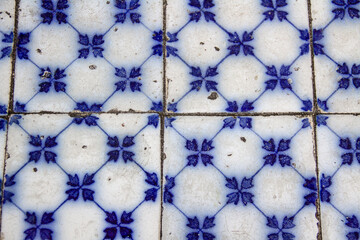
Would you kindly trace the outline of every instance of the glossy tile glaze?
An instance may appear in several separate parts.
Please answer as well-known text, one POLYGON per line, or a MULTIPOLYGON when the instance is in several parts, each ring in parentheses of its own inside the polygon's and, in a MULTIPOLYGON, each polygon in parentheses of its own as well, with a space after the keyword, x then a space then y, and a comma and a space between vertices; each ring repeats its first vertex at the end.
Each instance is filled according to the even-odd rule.
POLYGON ((1 240, 95 239, 174 240, 292 240, 296 239, 323 240, 359 240, 359 163, 360 159, 359 120, 360 55, 359 0, 100 0, 1 0, 0 5, 0 159, 2 191, 1 226, 1 240))

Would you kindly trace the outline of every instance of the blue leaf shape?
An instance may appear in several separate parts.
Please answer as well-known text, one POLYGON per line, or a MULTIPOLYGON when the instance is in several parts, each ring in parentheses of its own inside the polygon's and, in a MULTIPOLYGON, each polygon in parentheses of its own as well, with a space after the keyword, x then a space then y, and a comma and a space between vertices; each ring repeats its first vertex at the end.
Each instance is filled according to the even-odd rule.
POLYGON ((33 146, 37 147, 41 147, 42 143, 42 141, 39 135, 35 136, 30 136, 31 139, 29 143, 33 146))
POLYGON ((67 19, 67 15, 65 13, 61 12, 57 12, 56 14, 56 18, 59 24, 64 23, 66 24, 67 22, 66 17, 67 19))
POLYGON ((120 230, 120 234, 124 240, 126 238, 133 239, 132 237, 132 233, 133 233, 132 229, 131 229, 127 227, 122 227, 121 225, 120 230))
POLYGON ((203 81, 201 80, 197 80, 190 83, 191 87, 192 86, 191 90, 194 90, 199 91, 201 88, 203 81))
POLYGON ((108 161, 112 161, 117 162, 118 158, 119 158, 120 152, 119 150, 114 150, 107 153, 107 154, 109 157, 108 161))
POLYGON ((103 57, 102 51, 103 53, 104 49, 100 47, 93 47, 93 54, 96 59, 99 55, 99 57, 103 57))
POLYGON ((212 77, 218 75, 217 68, 218 67, 211 68, 213 67, 208 67, 207 71, 206 72, 205 77, 212 77))
POLYGON ((98 45, 102 45, 104 43, 103 36, 104 35, 96 35, 98 34, 94 35, 92 40, 92 44, 96 46, 98 45))
POLYGON ((282 234, 283 240, 293 240, 295 237, 293 234, 285 232, 282 232, 282 234))
POLYGON ((274 8, 274 6, 272 0, 262 0, 261 3, 262 6, 270 8, 274 8))
POLYGON ((310 126, 310 123, 308 118, 306 118, 302 120, 302 128, 306 128, 310 126))
POLYGON ((169 189, 168 190, 173 188, 175 185, 175 178, 173 177, 166 176, 165 178, 166 180, 165 189, 169 189))
POLYGON ((290 149, 290 145, 291 139, 286 140, 282 139, 281 139, 278 146, 278 152, 282 152, 287 150, 290 149))
POLYGON ((223 128, 228 128, 233 129, 236 123, 236 118, 233 117, 229 117, 223 120, 224 123, 223 128))
POLYGON ((239 117, 239 123, 240 127, 244 129, 247 128, 251 129, 252 127, 252 118, 246 117, 239 117))
POLYGON ((236 101, 231 102, 229 101, 227 102, 228 106, 225 110, 228 112, 237 112, 238 110, 238 106, 236 101))
POLYGON ((116 225, 118 224, 117 217, 116 213, 114 212, 111 213, 107 212, 106 211, 106 215, 107 217, 105 219, 106 222, 116 225))
POLYGON ((53 213, 49 213, 45 212, 42 217, 41 222, 41 224, 48 224, 54 221, 53 217, 53 213))
POLYGON ((206 165, 207 167, 207 163, 208 164, 212 165, 213 164, 212 162, 213 156, 206 154, 201 154, 201 159, 205 167, 206 165))
POLYGON ((45 147, 47 148, 51 148, 57 145, 56 141, 56 137, 57 136, 53 137, 48 136, 45 141, 45 147))
POLYGON ((57 10, 63 10, 68 8, 69 7, 68 2, 68 0, 58 0, 57 4, 56 6, 57 10))
POLYGON ((351 232, 346 235, 346 236, 348 239, 349 240, 358 240, 359 238, 359 233, 357 232, 351 232))
POLYGON ((351 153, 345 153, 347 154, 343 154, 341 157, 343 161, 342 160, 342 164, 346 164, 351 165, 353 161, 353 154, 351 153))
POLYGON ((252 197, 253 197, 255 196, 251 193, 247 192, 242 192, 241 197, 242 201, 245 206, 249 203, 253 203, 252 197))
POLYGON ((339 18, 342 19, 345 17, 345 9, 341 8, 336 8, 338 9, 334 9, 332 12, 335 14, 335 18, 339 18))
POLYGON ((347 222, 345 223, 348 227, 353 228, 357 228, 355 229, 359 228, 359 223, 357 217, 353 215, 352 217, 347 217, 346 220, 347 218, 347 222))
POLYGON ((341 6, 345 6, 346 5, 345 0, 332 0, 332 4, 333 3, 336 5, 341 6))
POLYGON ((155 202, 156 200, 158 188, 150 188, 152 189, 147 189, 149 190, 145 191, 146 196, 145 197, 145 201, 151 201, 155 202))
POLYGON ((117 228, 115 227, 110 227, 112 228, 108 228, 104 229, 105 235, 104 239, 108 239, 113 240, 116 238, 117 230, 117 228))
MULTIPOLYGON (((262 148, 266 150, 271 152, 275 152, 275 143, 273 138, 272 138, 268 141, 263 140, 263 144, 262 148)), ((279 143, 279 147, 280 149, 280 145, 279 143)))
POLYGON ((312 102, 309 100, 303 100, 302 103, 303 103, 303 107, 301 109, 304 111, 311 111, 313 107, 312 102))
POLYGON ((80 45, 88 46, 89 44, 89 38, 87 34, 83 35, 79 34, 79 39, 78 43, 82 44, 80 45))
POLYGON ((134 156, 136 155, 132 152, 128 151, 123 151, 122 153, 122 157, 125 163, 127 163, 127 161, 135 161, 133 160, 133 156, 134 156))
POLYGON ((278 227, 278 222, 275 216, 271 217, 273 218, 267 217, 267 223, 266 225, 271 228, 276 228, 276 230, 279 226, 278 227))
POLYGON ((133 10, 139 7, 140 6, 139 1, 140 0, 131 0, 129 5, 129 9, 132 10, 133 10))
POLYGON ((203 239, 206 240, 211 240, 215 239, 215 236, 213 234, 205 232, 203 232, 203 239))
POLYGON ((2 54, 0 58, 1 59, 5 57, 10 57, 12 49, 9 45, 8 47, 6 47, 1 50, 2 54))
POLYGON ((157 103, 156 102, 152 102, 153 105, 152 106, 150 110, 161 112, 163 108, 162 102, 161 101, 157 103))
POLYGON ((253 180, 253 178, 248 178, 244 177, 241 184, 242 189, 249 189, 253 187, 254 186, 252 182, 253 180))
POLYGON ((128 212, 128 213, 125 211, 124 210, 121 216, 120 221, 123 224, 129 224, 133 222, 134 220, 131 218, 132 212, 128 212))
POLYGON ((266 90, 272 90, 272 91, 276 88, 278 81, 279 80, 272 79, 270 80, 269 80, 265 82, 266 86, 266 90))
POLYGON ((233 204, 237 205, 240 199, 240 193, 238 192, 234 192, 229 194, 226 196, 228 198, 227 203, 227 204, 231 203, 235 203, 233 204))
POLYGON ((85 123, 89 126, 96 126, 97 124, 97 122, 96 121, 100 118, 93 116, 89 116, 85 118, 85 123))
POLYGON ((125 81, 120 81, 116 83, 115 82, 116 87, 116 91, 122 90, 120 91, 124 92, 125 91, 127 84, 127 82, 125 81))
POLYGON ((135 68, 135 67, 131 69, 129 76, 129 78, 136 78, 140 76, 141 76, 141 68, 135 68))
POLYGON ((215 22, 215 14, 211 12, 207 11, 202 12, 204 13, 205 20, 208 22, 211 21, 215 22))
POLYGON ((198 77, 202 77, 202 75, 200 67, 196 67, 195 69, 195 67, 191 67, 191 72, 189 73, 193 76, 198 77))
POLYGON ((277 14, 279 21, 282 21, 287 18, 285 17, 289 14, 287 12, 283 11, 277 11, 277 14))
POLYGON ((85 188, 82 189, 82 194, 84 201, 88 201, 86 200, 92 201, 94 200, 94 196, 93 195, 95 192, 93 190, 85 188))
POLYGON ((33 161, 36 163, 38 162, 41 156, 41 151, 32 151, 34 152, 30 152, 29 155, 29 160, 30 162, 33 161))
POLYGON ((36 225, 37 221, 37 218, 35 213, 26 212, 26 216, 25 221, 33 225, 36 225))
POLYGON ((173 198, 174 196, 169 190, 165 189, 164 194, 163 201, 166 203, 171 203, 169 204, 173 203, 173 198))
POLYGON ((305 205, 307 205, 314 204, 312 205, 316 206, 317 194, 316 192, 312 192, 314 193, 309 194, 304 197, 305 201, 305 205))
POLYGON ((140 23, 140 20, 141 14, 137 13, 130 13, 130 18, 132 23, 140 23))
POLYGON ((207 216, 204 220, 203 224, 202 229, 209 229, 215 226, 214 221, 215 221, 215 217, 209 217, 207 216))
POLYGON ((42 13, 40 16, 44 19, 42 19, 42 23, 44 23, 51 24, 51 23, 53 19, 53 14, 50 12, 44 12, 46 13, 42 13))
POLYGON ((45 151, 44 154, 45 159, 47 163, 53 162, 54 164, 56 161, 57 154, 53 152, 49 151, 45 151))
POLYGON ((204 0, 203 2, 203 6, 206 10, 207 9, 214 7, 215 5, 213 2, 213 0, 204 0))
POLYGON ((249 45, 243 45, 243 51, 245 56, 252 55, 254 55, 253 49, 254 51, 254 49, 255 48, 249 45))
POLYGON ((323 173, 322 175, 322 179, 321 177, 320 183, 322 188, 326 188, 330 187, 332 183, 331 178, 331 176, 327 176, 327 178, 323 173))
POLYGON ((115 0, 115 7, 119 8, 120 9, 124 9, 125 11, 126 7, 126 0, 115 0))
POLYGON ((13 41, 14 36, 13 32, 11 32, 8 34, 4 33, 3 36, 2 42, 7 43, 12 43, 13 41))
POLYGON ((79 54, 78 58, 82 58, 86 59, 88 56, 90 52, 90 49, 88 48, 85 48, 81 49, 77 52, 81 53, 79 54))
POLYGON ((6 181, 5 182, 5 187, 9 187, 15 185, 16 182, 14 181, 15 177, 15 175, 14 175, 10 177, 6 174, 5 177, 6 181))
POLYGON ((193 7, 199 8, 200 10, 201 6, 200 1, 198 0, 189 0, 189 5, 193 7))
POLYGON ((265 164, 270 164, 272 167, 275 163, 276 161, 276 154, 270 154, 263 157, 264 161, 265 159, 265 164))
POLYGON ((329 109, 327 105, 327 101, 326 100, 322 101, 323 100, 318 99, 318 105, 322 110, 327 111, 329 109))
POLYGON ((143 85, 141 83, 133 81, 131 81, 130 84, 130 88, 132 92, 138 91, 141 92, 141 88, 139 88, 143 85))
POLYGON ((294 219, 294 217, 287 218, 289 217, 285 216, 284 220, 283 218, 282 228, 285 229, 290 229, 295 227, 295 224, 293 223, 294 219))
POLYGON ((69 180, 67 183, 67 185, 69 185, 73 187, 78 187, 80 183, 78 175, 76 174, 73 176, 69 174, 68 176, 69 180))
POLYGON ((156 115, 152 115, 148 116, 148 125, 152 125, 156 128, 157 128, 159 121, 159 115, 155 114, 156 115))
POLYGON ((192 218, 188 218, 188 222, 187 226, 192 229, 196 229, 196 230, 200 228, 200 224, 198 218, 196 217, 192 218))
POLYGON ((79 191, 81 190, 77 189, 70 189, 68 190, 64 193, 68 194, 68 200, 71 200, 72 199, 76 201, 77 200, 79 196, 79 191))
POLYGON ((122 78, 126 78, 126 72, 125 68, 122 68, 118 69, 120 68, 115 68, 115 75, 122 78))
POLYGON ((314 191, 318 190, 317 189, 316 179, 317 178, 313 177, 310 179, 305 179, 305 183, 303 185, 304 187, 314 191))
POLYGON ((197 165, 199 157, 198 155, 191 155, 187 157, 188 163, 187 165, 189 166, 191 165, 195 167, 197 165))
POLYGON ((117 136, 113 137, 108 136, 108 140, 107 145, 111 147, 115 148, 119 147, 119 141, 117 136))
POLYGON ((34 240, 36 236, 37 230, 37 228, 30 228, 24 231, 24 232, 26 235, 25 239, 28 240, 34 240))
POLYGON ((209 151, 213 149, 214 147, 213 148, 211 139, 209 142, 207 139, 204 139, 202 143, 201 151, 209 151))
POLYGON ((89 176, 89 174, 85 174, 84 178, 83 179, 83 185, 86 186, 93 184, 95 181, 93 180, 94 174, 90 174, 89 176))
POLYGON ((54 88, 56 92, 61 92, 59 91, 64 92, 66 91, 66 84, 62 82, 55 81, 54 84, 54 88))
POLYGON ((192 141, 188 140, 186 142, 186 146, 185 144, 186 149, 190 150, 191 151, 198 151, 198 145, 196 140, 194 138, 192 141))
POLYGON ((280 164, 282 167, 289 166, 290 166, 292 158, 290 156, 281 154, 279 156, 279 160, 280 164))
POLYGON ((126 19, 126 13, 120 13, 115 15, 116 21, 118 23, 124 23, 126 19))
POLYGON ((144 181, 150 185, 155 186, 157 187, 158 185, 158 178, 156 173, 151 173, 151 174, 147 172, 146 171, 146 175, 147 179, 144 181))
POLYGON ((266 74, 270 76, 277 77, 277 71, 274 65, 270 66, 265 67, 267 68, 266 74))
POLYGON ((352 145, 350 139, 348 138, 343 138, 345 139, 340 138, 340 141, 339 146, 344 149, 348 150, 352 149, 352 145))
POLYGON ((217 87, 218 83, 214 81, 205 81, 205 85, 206 89, 208 92, 212 90, 215 91, 217 91, 216 85, 217 87))
POLYGON ((237 181, 235 177, 231 178, 230 180, 230 178, 226 178, 227 183, 226 184, 225 186, 231 189, 238 190, 238 185, 237 181))

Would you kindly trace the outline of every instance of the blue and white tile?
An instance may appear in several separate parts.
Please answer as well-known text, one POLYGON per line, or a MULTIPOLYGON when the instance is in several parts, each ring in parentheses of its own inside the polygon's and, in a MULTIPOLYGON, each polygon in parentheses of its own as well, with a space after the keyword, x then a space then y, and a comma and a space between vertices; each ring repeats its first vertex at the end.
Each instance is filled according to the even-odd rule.
POLYGON ((359 127, 360 121, 359 117, 343 115, 345 116, 318 116, 317 120, 318 128, 317 140, 318 142, 318 154, 320 174, 321 213, 322 231, 323 239, 335 240, 355 240, 359 239, 359 227, 358 219, 360 219, 360 190, 359 186, 360 176, 360 131, 359 127))
POLYGON ((165 123, 165 136, 164 185, 163 239, 203 239, 317 239, 318 229, 316 215, 317 187, 311 122, 308 118, 284 117, 239 117, 235 118, 205 117, 186 117, 166 118, 165 123))
MULTIPOLYGON (((2 187, 2 181, 4 166, 4 160, 6 156, 5 157, 6 143, 7 125, 7 121, 4 119, 0 118, 0 172, 1 176, 0 179, 1 189, 2 187)), ((1 194, 0 192, 0 199, 2 199, 1 194)))
POLYGON ((19 39, 17 55, 14 106, 15 112, 37 112, 42 111, 69 112, 75 110, 97 112, 138 110, 136 111, 162 111, 162 1, 131 1, 115 0, 107 1, 99 0, 89 1, 43 0, 41 1, 21 1, 19 19, 19 39))
POLYGON ((160 232, 160 133, 158 123, 159 115, 118 115, 108 114, 73 117, 66 115, 57 114, 53 115, 13 115, 10 121, 8 144, 9 157, 6 162, 5 178, 6 178, 4 203, 2 213, 2 235, 4 239, 122 239, 158 239, 160 232))
POLYGON ((10 87, 11 73, 12 72, 11 65, 11 58, 10 58, 12 50, 13 44, 13 34, 15 14, 15 1, 1 1, 0 4, 0 51, 1 49, 0 56, 0 73, 1 71, 0 80, 1 85, 0 90, 0 115, 3 115, 7 113, 8 107, 10 87))
POLYGON ((166 73, 168 88, 168 110, 175 112, 294 112, 311 111, 313 105, 311 59, 309 44, 309 32, 308 5, 306 0, 292 1, 274 1, 270 0, 254 1, 236 1, 194 0, 182 1, 168 1, 167 8, 167 52, 166 73))
POLYGON ((360 42, 360 14, 359 16, 360 5, 360 1, 344 0, 332 1, 312 1, 312 7, 314 48, 315 58, 315 74, 317 98, 319 109, 326 112, 359 112, 360 110, 360 50, 359 46, 360 42))

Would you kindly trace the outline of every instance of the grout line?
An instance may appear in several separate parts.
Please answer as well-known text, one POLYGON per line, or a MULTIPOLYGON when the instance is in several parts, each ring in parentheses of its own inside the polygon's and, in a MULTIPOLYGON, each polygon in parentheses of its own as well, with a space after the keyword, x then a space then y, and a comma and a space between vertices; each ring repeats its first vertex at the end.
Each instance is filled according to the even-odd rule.
POLYGON ((163 104, 163 108, 161 113, 159 113, 161 126, 160 127, 160 195, 161 193, 160 200, 161 198, 160 205, 160 210, 159 239, 161 240, 163 235, 163 208, 164 210, 163 201, 164 176, 164 162, 165 158, 164 145, 165 139, 164 141, 165 121, 165 117, 164 113, 166 112, 167 108, 167 91, 166 68, 166 55, 167 29, 166 20, 167 0, 162 0, 163 6, 162 12, 163 26, 163 40, 162 45, 163 57, 162 61, 163 61, 162 67, 163 67, 162 83, 162 87, 163 99, 162 97, 163 104))
MULTIPOLYGON (((317 226, 318 224, 318 229, 317 240, 323 240, 322 233, 321 211, 320 190, 320 178, 319 165, 318 156, 317 133, 317 115, 321 115, 321 112, 319 110, 317 100, 316 84, 315 63, 314 47, 313 36, 313 22, 312 15, 311 0, 307 0, 308 9, 309 27, 310 44, 311 64, 312 77, 313 95, 313 105, 314 109, 312 118, 313 122, 313 152, 315 159, 315 165, 317 190, 316 209, 316 217, 318 221, 317 226)), ((337 115, 336 113, 332 115, 337 115)), ((327 114, 330 115, 332 114, 327 114)))
POLYGON ((5 187, 5 177, 6 163, 8 156, 8 151, 9 125, 10 116, 13 111, 14 101, 14 96, 15 76, 16 58, 18 35, 18 22, 19 10, 20 0, 15 0, 14 13, 15 14, 14 21, 14 27, 13 31, 14 35, 11 56, 11 77, 10 82, 9 99, 7 115, 2 118, 7 120, 6 128, 5 141, 4 155, 2 160, 3 162, 2 174, 1 176, 2 180, 3 180, 1 185, 0 204, 0 235, 2 232, 2 217, 4 189, 5 187))

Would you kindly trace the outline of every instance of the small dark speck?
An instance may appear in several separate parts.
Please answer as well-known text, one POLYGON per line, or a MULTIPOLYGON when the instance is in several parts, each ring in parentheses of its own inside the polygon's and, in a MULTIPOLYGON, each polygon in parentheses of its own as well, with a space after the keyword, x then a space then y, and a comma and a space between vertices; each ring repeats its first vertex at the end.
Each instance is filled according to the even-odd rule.
POLYGON ((244 137, 240 137, 241 141, 246 142, 246 138, 244 137))
POLYGON ((114 28, 114 32, 117 32, 118 30, 118 28, 114 28))
POLYGON ((95 65, 91 65, 90 64, 89 69, 94 70, 98 67, 95 65))
POLYGON ((42 53, 41 49, 36 49, 37 53, 42 54, 42 53))
POLYGON ((107 1, 106 4, 110 4, 110 1, 107 1))
POLYGON ((147 150, 147 147, 145 147, 144 150, 147 150))
POLYGON ((200 42, 200 45, 204 45, 205 43, 204 42, 200 42))
POLYGON ((212 100, 216 100, 218 97, 218 96, 217 92, 212 92, 208 97, 208 99, 212 100))
POLYGON ((111 178, 110 177, 106 180, 111 181, 111 178))
POLYGON ((214 47, 216 51, 220 51, 220 48, 219 48, 215 46, 216 47, 214 47))
POLYGON ((231 154, 226 155, 229 156, 229 157, 233 155, 231 154))
POLYGON ((84 145, 83 144, 82 149, 87 149, 87 147, 88 146, 84 145))
POLYGON ((36 172, 39 170, 37 168, 33 168, 33 171, 36 172))

